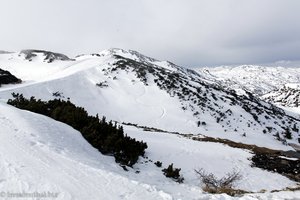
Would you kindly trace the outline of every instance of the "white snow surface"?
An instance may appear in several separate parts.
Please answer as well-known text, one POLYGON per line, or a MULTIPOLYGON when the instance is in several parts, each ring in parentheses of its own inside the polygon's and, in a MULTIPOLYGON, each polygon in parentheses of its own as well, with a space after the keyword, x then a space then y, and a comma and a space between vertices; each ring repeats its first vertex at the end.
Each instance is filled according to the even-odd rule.
MULTIPOLYGON (((125 127, 125 132, 131 136, 147 142, 149 146, 146 153, 147 159, 142 159, 127 172, 115 163, 113 157, 102 155, 85 141, 79 132, 68 126, 44 116, 14 108, 1 101, 0 106, 0 138, 1 142, 0 149, 0 166, 1 170, 0 181, 0 190, 18 193, 50 192, 59 194, 56 199, 161 199, 233 199, 226 195, 214 195, 206 194, 201 191, 199 181, 192 170, 202 167, 220 177, 234 168, 241 172, 243 178, 236 187, 253 191, 279 189, 289 186, 294 186, 295 183, 282 176, 256 168, 251 168, 249 158, 251 154, 240 149, 231 148, 220 144, 199 142, 166 133, 144 132, 132 127, 125 127), (184 184, 179 184, 163 176, 161 169, 155 166, 149 159, 153 161, 159 160, 163 162, 163 166, 173 162, 175 167, 180 167, 185 180, 184 184)), ((300 192, 290 193, 285 192, 272 193, 246 195, 241 199, 269 199, 287 197, 291 199, 297 197, 300 192)))

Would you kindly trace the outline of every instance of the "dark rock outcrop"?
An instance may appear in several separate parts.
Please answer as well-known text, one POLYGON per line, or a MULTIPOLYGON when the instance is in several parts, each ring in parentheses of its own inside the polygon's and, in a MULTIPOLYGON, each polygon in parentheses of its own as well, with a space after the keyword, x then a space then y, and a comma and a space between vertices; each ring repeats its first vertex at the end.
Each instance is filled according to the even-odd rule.
POLYGON ((19 53, 25 55, 25 59, 29 61, 32 61, 33 58, 37 56, 37 54, 43 54, 44 58, 43 57, 44 62, 51 63, 56 60, 65 61, 73 60, 67 56, 63 54, 51 52, 49 51, 39 50, 35 50, 29 49, 27 50, 23 50, 19 53))
POLYGON ((0 67, 0 87, 3 84, 12 84, 21 83, 21 79, 18 79, 16 76, 12 75, 9 71, 3 70, 0 67))

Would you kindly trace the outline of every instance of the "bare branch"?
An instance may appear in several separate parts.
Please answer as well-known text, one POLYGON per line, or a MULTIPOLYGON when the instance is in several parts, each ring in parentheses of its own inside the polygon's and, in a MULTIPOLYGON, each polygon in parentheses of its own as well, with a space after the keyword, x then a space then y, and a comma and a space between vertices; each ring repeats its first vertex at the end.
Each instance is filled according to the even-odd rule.
POLYGON ((228 173, 223 177, 219 179, 213 174, 212 173, 208 173, 202 168, 201 168, 197 170, 194 170, 195 172, 199 177, 201 181, 205 186, 205 187, 209 189, 216 190, 227 188, 231 188, 233 187, 235 182, 241 180, 242 176, 241 175, 238 171, 234 170, 233 171, 228 173))

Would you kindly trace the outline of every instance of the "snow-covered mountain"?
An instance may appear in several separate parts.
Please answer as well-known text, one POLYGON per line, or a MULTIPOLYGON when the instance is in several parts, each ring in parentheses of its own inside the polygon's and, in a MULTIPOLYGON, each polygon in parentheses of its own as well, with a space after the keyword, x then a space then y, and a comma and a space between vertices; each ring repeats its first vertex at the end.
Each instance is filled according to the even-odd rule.
POLYGON ((59 53, 49 52, 51 51, 37 50, 33 50, 29 49, 31 50, 23 50, 19 53, 19 57, 20 56, 29 61, 32 61, 38 59, 42 60, 44 62, 50 63, 54 61, 64 61, 71 60, 70 58, 65 55, 59 53))
POLYGON ((291 84, 286 84, 278 89, 277 89, 262 96, 262 98, 266 100, 266 101, 273 102, 279 105, 291 107, 299 107, 300 95, 300 83, 295 83, 293 84, 289 83, 291 84))
POLYGON ((276 66, 272 65, 266 66, 251 65, 233 66, 223 66, 208 68, 198 68, 195 70, 204 75, 206 79, 217 82, 222 85, 235 90, 243 95, 244 90, 248 91, 252 93, 256 96, 268 101, 272 103, 276 103, 280 105, 293 107, 297 104, 292 103, 298 100, 294 99, 291 99, 290 93, 294 93, 296 91, 290 91, 291 87, 285 86, 287 84, 296 84, 300 83, 300 68, 295 65, 292 67, 287 64, 289 66, 276 66), (274 96, 278 97, 276 98, 265 98, 265 96, 274 96), (290 99, 284 99, 288 95, 290 99), (282 101, 278 98, 283 98, 282 101))
MULTIPOLYGON (((287 149, 273 135, 278 133, 283 139, 286 128, 291 128, 300 121, 285 114, 283 110, 262 101, 248 93, 243 96, 238 95, 233 91, 228 90, 219 85, 207 81, 195 71, 177 66, 169 62, 159 61, 142 55, 134 51, 127 51, 119 49, 111 49, 96 54, 78 56, 75 61, 69 60, 64 61, 58 60, 49 64, 44 62, 44 58, 36 57, 36 61, 32 61, 15 54, 5 54, 1 57, 5 64, 0 63, 4 69, 9 70, 24 81, 23 84, 3 89, 0 94, 2 98, 10 98, 12 92, 23 93, 26 97, 33 96, 44 99, 52 99, 55 92, 60 92, 62 97, 69 98, 75 103, 85 108, 93 115, 98 113, 118 122, 128 122, 140 125, 158 128, 165 130, 196 134, 202 134, 217 137, 230 139, 235 141, 282 149, 287 149), (10 65, 5 65, 8 61, 10 65)), ((293 132, 293 139, 288 142, 297 142, 299 132, 293 132)))
MULTIPOLYGON (((70 164, 58 165, 59 169, 48 171, 47 165, 42 169, 46 170, 46 174, 60 171, 67 181, 75 177, 77 185, 70 189, 67 184, 59 186, 56 179, 45 178, 45 187, 55 188, 64 194, 61 199, 76 197, 81 199, 76 188, 80 187, 81 178, 74 173, 78 170, 88 170, 84 175, 86 181, 93 175, 96 180, 103 173, 107 173, 106 180, 112 178, 113 182, 122 180, 117 187, 124 188, 128 184, 129 189, 124 191, 119 198, 138 198, 144 193, 134 189, 134 184, 142 191, 147 190, 145 199, 161 198, 165 199, 178 198, 191 199, 203 195, 197 188, 198 181, 194 174, 194 169, 199 166, 209 169, 220 176, 236 166, 248 180, 240 184, 240 189, 256 191, 263 189, 270 190, 290 186, 295 183, 284 177, 255 168, 251 168, 249 158, 252 154, 247 151, 233 148, 219 144, 194 141, 178 135, 156 132, 146 132, 136 127, 152 127, 156 130, 163 130, 202 137, 207 136, 217 138, 223 138, 242 143, 283 150, 293 150, 292 145, 298 145, 300 117, 291 116, 283 110, 256 97, 249 92, 245 92, 241 96, 233 90, 228 90, 229 85, 223 86, 223 81, 208 71, 199 72, 181 67, 166 61, 159 61, 134 51, 118 49, 110 49, 95 54, 78 56, 72 59, 60 54, 45 51, 27 50, 15 53, 0 54, 0 66, 23 81, 19 84, 3 85, 0 89, 0 98, 4 102, 11 97, 11 92, 22 93, 26 97, 34 96, 46 100, 56 98, 69 99, 74 103, 85 108, 89 114, 104 116, 119 123, 134 124, 138 126, 124 126, 126 134, 148 143, 149 149, 146 153, 150 159, 163 161, 166 165, 172 163, 181 168, 186 180, 183 186, 164 180, 161 171, 154 167, 149 160, 142 160, 129 172, 119 172, 118 166, 109 161, 104 155, 98 162, 93 147, 84 146, 87 150, 77 149, 74 154, 74 149, 80 142, 79 136, 73 139, 69 136, 59 136, 61 132, 76 134, 74 130, 41 116, 12 108, 2 103, 0 112, 2 116, 0 123, 6 128, 1 134, 4 139, 7 133, 27 139, 19 140, 20 151, 29 148, 28 155, 38 148, 45 148, 46 151, 33 154, 39 166, 51 161, 55 163, 66 162, 70 164), (52 127, 56 133, 55 138, 64 137, 52 142, 52 127), (37 160, 45 154, 50 156, 43 162, 37 160), (73 162, 79 162, 79 168, 70 169, 73 162), (292 139, 285 138, 287 129, 291 132, 292 139), (92 156, 83 155, 82 151, 92 152, 92 156), (266 182, 260 182, 260 176, 266 177, 266 182), (24 120, 21 124, 12 123, 16 120, 24 120), (40 137, 30 137, 31 131, 35 135, 40 137), (94 175, 101 168, 99 176, 94 175), (27 124, 23 132, 22 124, 27 124), (223 166, 222 169, 212 166, 223 166), (10 111, 16 114, 9 115, 10 111), (85 160, 87 164, 81 165, 85 160), (71 145, 74 139, 76 143, 71 145), (84 161, 80 159, 86 157, 84 161), (22 146, 24 141, 26 145, 22 146)), ((102 190, 94 188, 95 193, 91 193, 91 199, 96 199, 96 194, 100 194, 102 190)), ((28 183, 24 183, 21 188, 33 184, 34 176, 28 183)), ((102 187, 107 181, 97 180, 102 187)), ((26 161, 15 159, 14 163, 22 163, 26 161)), ((22 172, 30 174, 30 170, 25 168, 22 172)), ((118 196, 110 196, 117 200, 118 196)), ((40 174, 45 173, 38 170, 40 174)))

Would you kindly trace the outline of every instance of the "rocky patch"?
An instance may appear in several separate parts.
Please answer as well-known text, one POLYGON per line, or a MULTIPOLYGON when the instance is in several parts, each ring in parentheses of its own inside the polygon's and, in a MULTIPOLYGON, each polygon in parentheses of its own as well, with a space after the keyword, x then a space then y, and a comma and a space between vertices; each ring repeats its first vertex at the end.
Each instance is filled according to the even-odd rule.
POLYGON ((9 71, 3 70, 0 67, 0 88, 2 84, 12 84, 21 83, 21 79, 19 79, 15 76, 10 73, 9 71))

